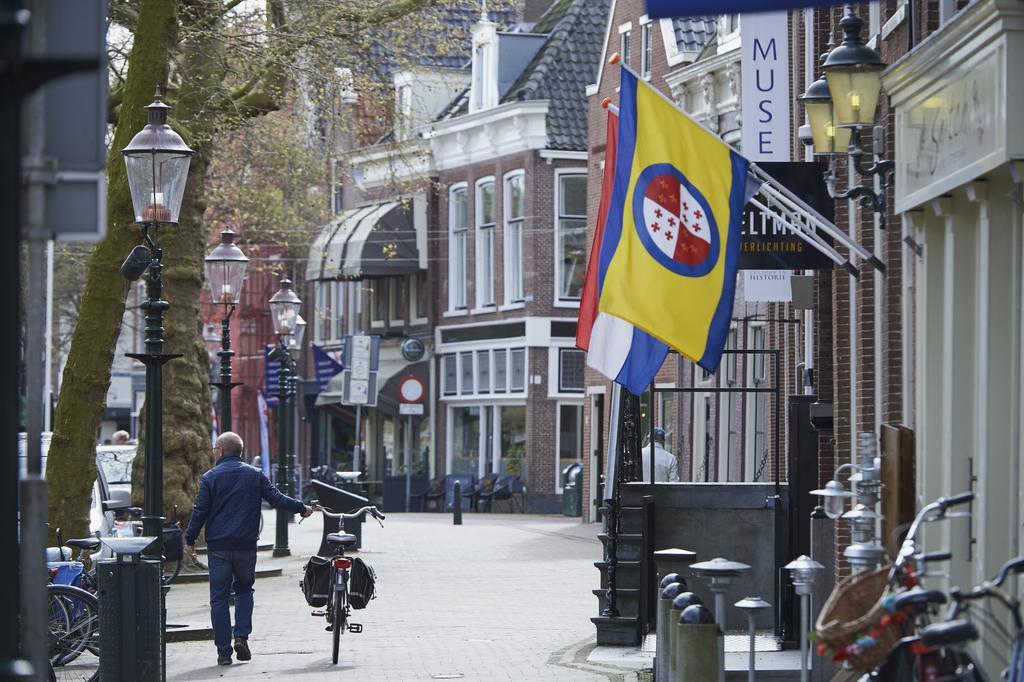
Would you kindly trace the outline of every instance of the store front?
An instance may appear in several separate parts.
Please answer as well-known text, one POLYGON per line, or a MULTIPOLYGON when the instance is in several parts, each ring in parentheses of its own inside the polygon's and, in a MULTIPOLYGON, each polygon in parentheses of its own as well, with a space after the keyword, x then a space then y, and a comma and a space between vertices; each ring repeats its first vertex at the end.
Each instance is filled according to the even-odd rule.
POLYGON ((1022 257, 1024 154, 1024 81, 1019 74, 1024 53, 1024 3, 988 0, 970 5, 887 71, 882 81, 896 114, 896 212, 901 215, 907 278, 903 317, 916 320, 914 332, 904 343, 904 385, 913 388, 913 426, 916 434, 918 506, 940 496, 972 490, 977 494, 970 517, 929 525, 925 546, 952 550, 949 585, 974 585, 992 576, 1006 559, 1022 552, 1022 519, 1019 501, 1022 485, 1023 386, 1021 308, 1024 297, 1024 263, 1022 257))

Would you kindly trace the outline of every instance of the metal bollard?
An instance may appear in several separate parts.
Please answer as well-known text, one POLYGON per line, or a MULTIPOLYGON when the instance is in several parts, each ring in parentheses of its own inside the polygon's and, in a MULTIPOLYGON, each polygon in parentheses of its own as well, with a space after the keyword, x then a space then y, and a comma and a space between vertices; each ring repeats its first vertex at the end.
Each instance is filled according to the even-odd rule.
POLYGON ((453 494, 453 525, 462 525, 462 505, 461 482, 457 479, 454 483, 453 494))
POLYGON ((667 582, 671 576, 679 576, 676 574, 670 574, 663 579, 657 602, 656 627, 656 651, 654 665, 656 682, 662 682, 670 679, 669 667, 670 661, 670 630, 672 622, 670 618, 672 603, 676 596, 685 590, 685 586, 678 582, 667 582))
POLYGON ((746 613, 748 620, 749 655, 748 660, 748 682, 755 682, 756 656, 756 632, 755 617, 757 612, 769 608, 772 606, 758 597, 747 597, 733 605, 746 613))
POLYGON ((711 613, 703 604, 693 604, 683 609, 678 620, 673 626, 672 640, 673 672, 672 681, 677 682, 709 682, 718 678, 723 669, 718 646, 719 630, 711 613))
POLYGON ((679 622, 683 611, 687 608, 694 605, 703 605, 703 600, 693 592, 683 591, 673 598, 668 615, 666 633, 667 638, 666 651, 666 676, 662 679, 673 681, 678 680, 678 671, 675 666, 676 650, 675 624, 679 622))

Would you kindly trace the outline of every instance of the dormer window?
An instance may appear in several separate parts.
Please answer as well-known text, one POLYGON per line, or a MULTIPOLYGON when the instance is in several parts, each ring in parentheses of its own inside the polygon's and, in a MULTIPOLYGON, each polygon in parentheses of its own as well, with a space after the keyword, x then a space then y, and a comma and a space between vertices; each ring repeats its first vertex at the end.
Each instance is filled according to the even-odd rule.
POLYGON ((472 75, 470 99, 470 113, 491 108, 498 104, 498 39, 496 25, 488 19, 485 12, 472 28, 472 75))

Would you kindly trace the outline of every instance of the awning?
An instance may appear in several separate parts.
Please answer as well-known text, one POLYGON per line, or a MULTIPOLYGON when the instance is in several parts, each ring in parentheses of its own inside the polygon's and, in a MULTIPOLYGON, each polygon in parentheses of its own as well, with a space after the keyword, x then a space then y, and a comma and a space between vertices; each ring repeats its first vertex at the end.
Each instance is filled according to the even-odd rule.
POLYGON ((350 280, 411 274, 426 268, 426 247, 427 215, 425 195, 419 194, 409 198, 378 203, 342 212, 323 228, 311 246, 306 275, 306 280, 350 280))

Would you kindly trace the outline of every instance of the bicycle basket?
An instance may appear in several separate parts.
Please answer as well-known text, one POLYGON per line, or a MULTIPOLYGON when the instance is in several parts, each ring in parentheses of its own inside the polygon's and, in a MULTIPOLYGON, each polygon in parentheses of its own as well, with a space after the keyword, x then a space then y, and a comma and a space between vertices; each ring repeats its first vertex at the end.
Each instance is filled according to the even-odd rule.
POLYGON ((822 609, 816 624, 816 638, 829 649, 840 653, 833 661, 845 661, 855 670, 866 672, 878 666, 900 638, 900 628, 892 625, 882 626, 881 621, 887 612, 882 602, 887 590, 888 566, 876 570, 857 573, 838 582, 822 609))
POLYGON ((355 609, 364 609, 371 600, 375 598, 375 588, 376 576, 374 570, 360 558, 355 557, 350 570, 349 597, 351 606, 355 609))
POLYGON ((183 559, 183 534, 181 529, 174 523, 164 525, 162 532, 163 548, 163 555, 167 561, 177 561, 183 559))
POLYGON ((330 560, 319 556, 312 556, 304 567, 304 576, 299 585, 307 602, 311 607, 320 608, 327 604, 330 587, 330 573, 331 569, 330 560))

